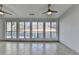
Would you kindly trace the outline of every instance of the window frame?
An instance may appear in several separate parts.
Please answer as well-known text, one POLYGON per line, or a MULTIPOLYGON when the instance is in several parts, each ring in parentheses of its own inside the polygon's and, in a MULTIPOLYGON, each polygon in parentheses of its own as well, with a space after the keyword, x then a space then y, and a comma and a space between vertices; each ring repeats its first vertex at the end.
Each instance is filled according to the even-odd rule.
MULTIPOLYGON (((43 22, 43 39, 45 39, 46 41, 49 41, 48 39, 45 38, 45 22, 56 22, 56 34, 57 34, 57 38, 56 41, 59 41, 59 27, 58 24, 59 24, 59 21, 58 20, 53 20, 53 19, 40 19, 39 17, 38 19, 30 19, 29 17, 27 20, 26 19, 23 19, 23 20, 19 19, 16 20, 16 19, 13 20, 13 19, 11 19, 10 20, 8 19, 3 22, 10 22, 11 21, 11 22, 16 22, 17 24, 16 26, 17 26, 17 28, 16 28, 17 30, 16 31, 17 31, 16 38, 15 38, 15 41, 17 39, 19 40, 19 38, 18 38, 19 36, 18 36, 19 34, 18 32, 19 32, 19 30, 18 27, 20 26, 18 24, 19 24, 19 22, 23 21, 22 22, 30 22, 30 38, 27 38, 27 41, 28 39, 33 40, 33 38, 32 38, 32 26, 31 26, 32 25, 32 22, 37 22, 38 25, 38 22, 43 22)), ((38 32, 37 32, 37 38, 36 39, 34 38, 35 41, 36 39, 40 39, 40 38, 38 38, 38 32)), ((6 36, 5 36, 5 39, 7 40, 6 36)), ((5 28, 7 27, 4 24, 5 28)), ((54 41, 54 40, 50 40, 50 41, 54 41)), ((49 39, 52 39, 52 38, 49 38, 49 39)), ((40 41, 42 41, 41 39, 40 41)), ((38 26, 37 26, 38 29, 38 26)), ((26 39, 26 38, 23 38, 26 39)), ((6 29, 5 30, 6 31, 6 29)), ((24 36, 25 37, 25 36, 24 36)), ((38 40, 39 41, 39 40, 38 40)))

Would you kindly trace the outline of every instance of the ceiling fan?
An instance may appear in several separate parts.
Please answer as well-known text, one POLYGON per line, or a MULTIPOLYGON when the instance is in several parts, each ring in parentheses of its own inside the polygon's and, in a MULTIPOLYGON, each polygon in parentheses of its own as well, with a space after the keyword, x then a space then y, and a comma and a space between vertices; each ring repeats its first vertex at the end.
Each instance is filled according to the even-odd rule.
POLYGON ((45 12, 41 14, 53 15, 51 14, 56 13, 59 11, 51 10, 51 4, 48 4, 48 10, 45 12))
POLYGON ((12 15, 12 14, 8 12, 3 10, 3 6, 4 5, 0 4, 0 15, 6 14, 11 15, 12 15))

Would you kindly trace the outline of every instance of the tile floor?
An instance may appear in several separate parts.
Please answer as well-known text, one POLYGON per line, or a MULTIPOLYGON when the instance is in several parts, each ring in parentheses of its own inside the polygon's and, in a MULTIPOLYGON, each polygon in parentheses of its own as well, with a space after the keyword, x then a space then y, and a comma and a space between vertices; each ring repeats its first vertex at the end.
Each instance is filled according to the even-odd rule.
POLYGON ((42 42, 0 42, 0 55, 75 55, 79 53, 77 53, 66 46, 60 43, 54 42, 48 42, 50 43, 42 42))

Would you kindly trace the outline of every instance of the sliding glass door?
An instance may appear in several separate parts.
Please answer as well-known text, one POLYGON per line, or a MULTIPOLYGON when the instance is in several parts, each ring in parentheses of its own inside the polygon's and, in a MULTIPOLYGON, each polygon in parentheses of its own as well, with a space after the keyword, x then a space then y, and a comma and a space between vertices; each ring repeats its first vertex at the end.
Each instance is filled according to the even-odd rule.
POLYGON ((30 22, 25 22, 25 38, 30 38, 30 22))
POLYGON ((6 32, 5 35, 6 33, 6 38, 11 38, 11 22, 6 22, 5 26, 6 24, 6 32))
POLYGON ((5 33, 6 35, 5 34, 6 39, 17 39, 15 40, 19 39, 17 40, 21 39, 20 40, 22 39, 27 40, 31 40, 29 39, 34 40, 57 40, 58 35, 57 28, 57 22, 55 21, 44 21, 46 22, 42 21, 37 21, 39 22, 35 21, 7 21, 5 22, 6 26, 6 29, 5 27, 6 31, 5 33))
POLYGON ((37 22, 32 22, 32 38, 37 38, 37 22))
POLYGON ((45 38, 50 38, 50 22, 45 22, 45 38))
POLYGON ((16 22, 12 22, 12 26, 11 24, 12 28, 12 38, 16 38, 16 22))
POLYGON ((19 32, 19 38, 23 38, 24 40, 24 22, 19 22, 19 30, 18 28, 19 32))
POLYGON ((43 38, 43 22, 38 22, 38 38, 43 38))

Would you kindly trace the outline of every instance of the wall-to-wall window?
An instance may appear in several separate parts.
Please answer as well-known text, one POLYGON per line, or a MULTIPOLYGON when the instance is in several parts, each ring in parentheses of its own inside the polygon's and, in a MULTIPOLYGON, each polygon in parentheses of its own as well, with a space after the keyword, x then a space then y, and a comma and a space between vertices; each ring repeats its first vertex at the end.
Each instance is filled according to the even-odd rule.
POLYGON ((44 21, 46 22, 42 21, 31 21, 33 22, 29 21, 6 21, 5 24, 5 31, 6 29, 5 34, 5 38, 8 39, 17 39, 15 40, 19 39, 30 40, 30 39, 35 40, 35 39, 38 40, 42 39, 40 40, 59 40, 57 39, 58 35, 58 33, 57 29, 58 31, 57 26, 58 28, 57 23, 56 21, 51 21, 53 22, 49 21, 44 21))

